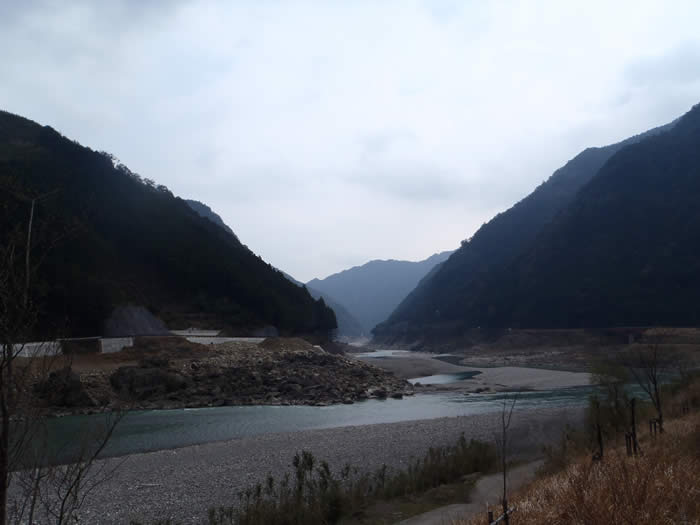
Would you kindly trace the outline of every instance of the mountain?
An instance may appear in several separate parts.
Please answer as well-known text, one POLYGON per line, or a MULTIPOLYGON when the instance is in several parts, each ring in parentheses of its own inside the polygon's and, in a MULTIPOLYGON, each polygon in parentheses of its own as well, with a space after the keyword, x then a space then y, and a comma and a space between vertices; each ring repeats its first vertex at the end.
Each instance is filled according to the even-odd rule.
POLYGON ((231 228, 227 225, 224 222, 218 214, 213 211, 210 207, 203 203, 195 200, 185 199, 185 203, 193 210, 202 217, 208 219, 222 228, 237 239, 237 237, 231 228))
MULTIPOLYGON (((514 322, 505 312, 509 290, 505 280, 511 266, 527 253, 552 221, 578 199, 578 195, 617 154, 638 144, 664 135, 676 126, 678 120, 674 122, 609 146, 586 149, 571 160, 525 198, 484 225, 469 239, 430 277, 413 290, 384 323, 376 329, 375 335, 379 340, 420 339, 429 334, 457 335, 467 329, 490 323, 508 326, 514 322), (497 290, 502 302, 496 305, 491 295, 497 290), (494 309, 501 313, 494 317, 494 309)), ((539 325, 546 326, 557 324, 543 318, 539 325)), ((541 267, 550 274, 559 270, 554 268, 541 267)), ((570 243, 579 243, 579 239, 571 238, 570 243)))
POLYGON ((51 128, 6 112, 0 112, 0 235, 4 242, 0 254, 8 255, 7 247, 14 245, 23 254, 31 199, 38 197, 32 232, 32 261, 42 261, 34 280, 39 321, 45 335, 60 329, 62 335, 93 335, 103 333, 103 323, 118 306, 137 305, 146 307, 173 328, 193 325, 227 328, 235 333, 250 333, 263 326, 273 325, 283 334, 298 334, 332 330, 336 324, 333 312, 241 244, 236 237, 207 218, 203 218, 163 186, 138 176, 106 153, 94 151, 68 139, 51 128))
POLYGON ((514 265, 489 287, 492 299, 482 297, 477 307, 486 323, 499 326, 557 327, 648 326, 652 325, 693 326, 700 324, 700 156, 700 105, 697 105, 666 132, 646 138, 619 151, 579 193, 571 205, 550 224, 514 265))
POLYGON ((376 325, 386 319, 399 303, 434 266, 446 260, 452 252, 446 251, 432 256, 422 261, 417 262, 394 260, 373 260, 361 266, 354 267, 332 275, 322 280, 314 279, 307 283, 308 288, 316 290, 321 294, 332 297, 346 308, 349 313, 359 321, 363 332, 368 335, 376 325))
POLYGON ((326 305, 334 311, 336 317, 337 325, 336 335, 340 337, 357 338, 363 335, 363 330, 358 320, 348 311, 346 307, 341 304, 327 293, 323 293, 295 279, 290 275, 285 272, 282 272, 287 278, 299 286, 305 287, 311 296, 315 299, 323 298, 326 305))

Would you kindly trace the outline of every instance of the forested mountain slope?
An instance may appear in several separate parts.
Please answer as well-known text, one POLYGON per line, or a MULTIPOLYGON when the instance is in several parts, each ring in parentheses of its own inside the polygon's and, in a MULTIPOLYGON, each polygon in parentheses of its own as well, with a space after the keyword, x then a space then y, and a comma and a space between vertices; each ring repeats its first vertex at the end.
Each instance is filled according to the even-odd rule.
POLYGON ((520 259, 499 279, 491 283, 487 293, 475 305, 484 322, 494 325, 541 327, 692 325, 700 324, 700 104, 682 118, 667 132, 650 137, 622 149, 607 162, 589 184, 582 189, 569 207, 553 221, 520 259))
MULTIPOLYGON (((434 325, 450 325, 458 331, 490 322, 507 325, 513 322, 503 310, 508 302, 507 287, 496 285, 515 262, 528 251, 538 237, 560 212, 570 206, 577 197, 578 192, 592 180, 603 166, 616 154, 627 147, 665 133, 675 125, 677 121, 609 146, 586 149, 557 171, 528 196, 484 225, 431 276, 420 283, 392 314, 387 322, 376 328, 375 335, 380 339, 389 340, 402 337, 421 338, 434 325), (499 289, 501 304, 489 298, 495 288, 499 289), (495 310, 502 312, 496 316, 495 310)), ((545 326, 550 323, 545 319, 541 319, 545 326)), ((557 271, 551 268, 544 271, 557 271)))
POLYGON ((188 199, 184 199, 188 206, 201 216, 208 219, 221 227, 237 239, 236 235, 233 231, 222 219, 222 218, 207 205, 199 201, 188 199))
POLYGON ((38 326, 47 334, 57 331, 64 335, 93 335, 101 333, 104 321, 115 307, 126 304, 144 305, 167 322, 171 328, 184 327, 191 323, 230 328, 245 333, 265 325, 274 325, 283 333, 301 333, 330 330, 336 326, 333 312, 244 247, 235 237, 210 220, 201 217, 182 200, 173 196, 166 188, 134 174, 107 154, 96 152, 64 137, 51 128, 6 112, 0 112, 0 235, 6 247, 13 244, 23 254, 31 199, 41 196, 36 205, 32 245, 32 261, 41 263, 35 281, 40 318, 38 326))

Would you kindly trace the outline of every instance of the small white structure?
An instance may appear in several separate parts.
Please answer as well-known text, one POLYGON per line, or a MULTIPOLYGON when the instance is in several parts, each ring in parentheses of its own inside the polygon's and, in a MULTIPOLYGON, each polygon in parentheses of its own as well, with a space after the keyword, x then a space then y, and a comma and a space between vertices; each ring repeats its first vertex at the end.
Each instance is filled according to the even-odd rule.
POLYGON ((118 338, 104 338, 100 339, 101 353, 114 353, 122 351, 126 347, 133 346, 133 337, 120 337, 118 338))
POLYGON ((20 357, 37 357, 58 355, 62 352, 60 342, 56 341, 49 342, 32 342, 20 344, 15 344, 14 347, 15 354, 20 357))

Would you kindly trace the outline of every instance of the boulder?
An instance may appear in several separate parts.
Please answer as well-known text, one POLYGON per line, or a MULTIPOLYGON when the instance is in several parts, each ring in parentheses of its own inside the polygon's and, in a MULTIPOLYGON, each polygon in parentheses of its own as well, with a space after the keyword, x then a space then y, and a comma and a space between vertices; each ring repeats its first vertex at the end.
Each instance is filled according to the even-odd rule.
POLYGON ((300 384, 291 382, 285 382, 279 386, 279 390, 284 393, 291 394, 297 394, 301 393, 303 388, 300 384))
POLYGON ((182 375, 174 371, 156 367, 123 366, 116 370, 110 377, 110 383, 113 389, 118 393, 142 400, 184 389, 189 385, 189 381, 182 375))
POLYGON ((378 399, 386 399, 388 395, 387 391, 383 388, 379 387, 381 388, 378 388, 370 389, 370 395, 378 399))
POLYGON ((69 367, 56 371, 50 373, 47 379, 35 385, 35 391, 38 396, 52 406, 73 407, 93 407, 98 404, 87 391, 80 379, 79 375, 72 371, 71 367, 69 367))

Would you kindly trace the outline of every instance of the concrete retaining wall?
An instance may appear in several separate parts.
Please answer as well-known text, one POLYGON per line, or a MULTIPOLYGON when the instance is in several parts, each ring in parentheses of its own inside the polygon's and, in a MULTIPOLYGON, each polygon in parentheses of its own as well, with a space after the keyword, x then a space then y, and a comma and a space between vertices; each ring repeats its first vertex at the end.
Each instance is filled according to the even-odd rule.
POLYGON ((114 353, 122 351, 126 347, 133 346, 133 337, 123 337, 119 338, 101 338, 101 353, 114 353))
POLYGON ((61 343, 56 341, 51 342, 34 342, 14 345, 15 352, 21 357, 40 357, 44 356, 57 355, 62 353, 61 343))
POLYGON ((219 334, 220 330, 202 330, 191 328, 186 330, 172 330, 171 332, 176 335, 187 337, 215 337, 219 334))
MULTIPOLYGON (((90 342, 96 341, 97 347, 96 352, 101 353, 114 353, 122 351, 124 348, 133 346, 134 342, 134 337, 115 337, 113 338, 89 338, 72 340, 45 342, 35 342, 15 345, 15 348, 21 357, 38 357, 52 355, 57 355, 63 353, 63 344, 69 347, 74 347, 77 343, 90 342)), ((186 336, 185 339, 191 342, 207 345, 223 343, 233 341, 238 341, 258 344, 265 338, 247 337, 220 337, 205 335, 197 335, 195 336, 186 336)))

